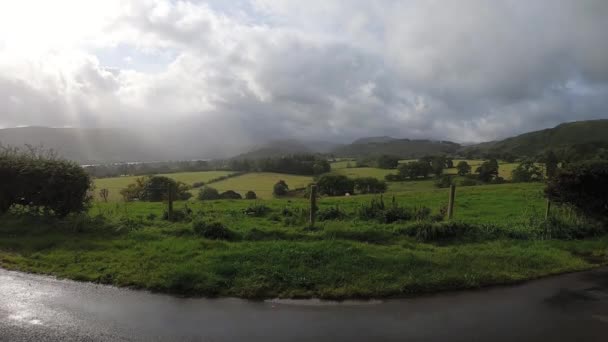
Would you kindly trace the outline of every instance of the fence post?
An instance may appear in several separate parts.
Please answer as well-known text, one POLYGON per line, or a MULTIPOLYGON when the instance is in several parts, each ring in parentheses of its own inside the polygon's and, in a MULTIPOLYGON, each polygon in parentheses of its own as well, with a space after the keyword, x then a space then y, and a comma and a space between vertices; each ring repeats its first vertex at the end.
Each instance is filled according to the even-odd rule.
POLYGON ((546 220, 548 220, 550 215, 551 206, 551 202, 548 198, 546 202, 545 221, 546 220))
POLYGON ((448 203, 448 211, 447 213, 448 219, 452 219, 453 217, 454 212, 454 208, 455 192, 456 186, 452 184, 451 186, 450 184, 449 202, 448 203))
POLYGON ((169 184, 168 187, 168 221, 173 221, 173 189, 172 184, 169 184))
POLYGON ((317 185, 313 183, 310 187, 310 216, 309 221, 310 227, 314 227, 315 221, 315 217, 317 208, 316 204, 317 192, 317 185))

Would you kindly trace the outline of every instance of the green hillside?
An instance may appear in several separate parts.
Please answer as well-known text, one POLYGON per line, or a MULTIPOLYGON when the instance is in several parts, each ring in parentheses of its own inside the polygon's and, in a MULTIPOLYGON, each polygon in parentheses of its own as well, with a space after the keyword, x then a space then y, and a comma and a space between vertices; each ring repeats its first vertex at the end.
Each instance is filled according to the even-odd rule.
POLYGON ((384 155, 392 155, 407 159, 415 159, 427 155, 448 154, 452 154, 460 149, 460 145, 452 142, 444 141, 422 140, 398 139, 389 139, 382 137, 383 139, 374 138, 366 139, 361 139, 349 145, 341 146, 333 150, 332 154, 340 157, 359 158, 363 158, 384 155))
POLYGON ((514 137, 494 142, 483 143, 467 147, 462 150, 466 153, 478 154, 485 153, 510 153, 519 156, 533 156, 549 149, 556 150, 560 150, 584 145, 591 149, 604 148, 608 146, 608 120, 592 120, 559 124, 557 127, 527 133, 514 137))

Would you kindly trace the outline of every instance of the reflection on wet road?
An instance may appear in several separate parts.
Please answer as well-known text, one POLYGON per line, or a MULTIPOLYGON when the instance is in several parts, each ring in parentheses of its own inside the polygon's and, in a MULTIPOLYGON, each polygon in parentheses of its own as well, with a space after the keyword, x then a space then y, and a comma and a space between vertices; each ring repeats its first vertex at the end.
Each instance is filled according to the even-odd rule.
POLYGON ((326 303, 321 301, 276 301, 256 302, 233 299, 188 299, 91 284, 87 284, 13 272, 0 269, 0 341, 295 341, 519 341, 608 341, 608 268, 587 272, 553 277, 516 286, 443 294, 411 299, 365 302, 326 303))

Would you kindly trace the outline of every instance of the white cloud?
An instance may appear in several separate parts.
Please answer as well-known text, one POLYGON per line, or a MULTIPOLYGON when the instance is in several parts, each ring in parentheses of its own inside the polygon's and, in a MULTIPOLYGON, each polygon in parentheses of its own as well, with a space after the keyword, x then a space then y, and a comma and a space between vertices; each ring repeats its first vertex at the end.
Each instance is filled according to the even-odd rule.
POLYGON ((288 136, 330 139, 350 139, 362 136, 387 134, 405 137, 427 137, 465 141, 492 139, 569 120, 608 117, 608 45, 604 36, 608 29, 608 4, 603 1, 538 1, 534 2, 469 0, 455 2, 435 1, 305 1, 254 0, 231 3, 219 2, 155 0, 133 1, 63 1, 50 2, 26 1, 2 2, 0 11, 0 126, 36 125, 109 126, 142 125, 165 127, 168 123, 190 127, 211 127, 249 142, 288 136))

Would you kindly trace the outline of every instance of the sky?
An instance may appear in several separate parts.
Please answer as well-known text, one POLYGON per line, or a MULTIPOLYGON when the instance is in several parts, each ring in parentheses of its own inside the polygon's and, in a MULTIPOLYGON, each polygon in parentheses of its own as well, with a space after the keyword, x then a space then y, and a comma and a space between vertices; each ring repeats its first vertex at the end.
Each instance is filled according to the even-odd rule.
POLYGON ((35 126, 68 127, 116 127, 195 132, 210 139, 233 137, 247 143, 289 138, 314 140, 347 141, 362 137, 386 135, 403 138, 425 138, 469 142, 493 140, 570 121, 608 117, 608 1, 600 0, 484 0, 437 1, 398 0, 234 0, 185 1, 167 0, 56 0, 52 1, 4 0, 0 1, 0 127, 35 126))

